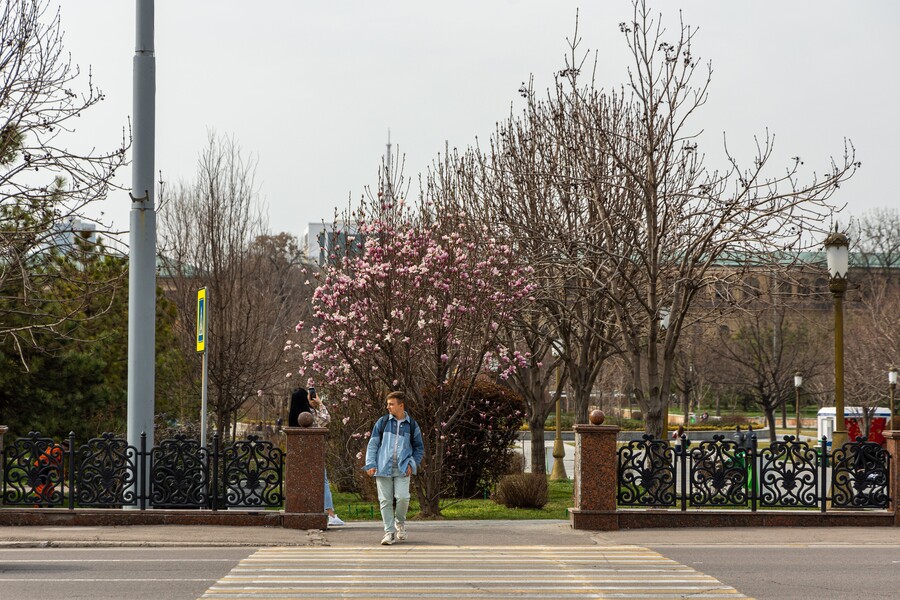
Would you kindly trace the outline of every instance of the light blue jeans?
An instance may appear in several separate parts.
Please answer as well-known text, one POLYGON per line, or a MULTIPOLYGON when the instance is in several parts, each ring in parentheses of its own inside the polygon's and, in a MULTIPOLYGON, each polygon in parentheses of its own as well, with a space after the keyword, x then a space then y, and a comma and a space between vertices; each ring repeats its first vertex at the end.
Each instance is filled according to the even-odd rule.
POLYGON ((325 470, 325 476, 324 499, 324 508, 326 512, 333 509, 333 500, 332 493, 330 489, 329 481, 327 475, 327 470, 325 470))
POLYGON ((394 465, 391 477, 376 477, 376 482, 385 533, 396 533, 395 520, 401 524, 405 523, 410 500, 410 477, 400 473, 399 469, 394 465), (393 505, 396 498, 396 509, 393 505))

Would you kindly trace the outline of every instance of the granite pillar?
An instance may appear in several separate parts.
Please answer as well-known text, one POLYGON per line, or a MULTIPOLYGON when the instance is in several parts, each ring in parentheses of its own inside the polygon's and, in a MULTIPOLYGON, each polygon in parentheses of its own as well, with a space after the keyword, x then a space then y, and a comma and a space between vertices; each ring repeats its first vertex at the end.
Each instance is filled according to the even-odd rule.
POLYGON ((286 437, 285 471, 284 476, 285 502, 283 524, 284 528, 303 529, 327 529, 327 516, 324 509, 325 438, 328 429, 308 427, 289 427, 284 429, 286 437))
POLYGON ((617 472, 616 437, 621 428, 615 426, 595 425, 575 425, 576 440, 575 465, 574 508, 570 509, 570 522, 575 529, 603 530, 614 530, 619 528, 616 510, 617 502, 617 472))
MULTIPOLYGON (((8 426, 0 425, 0 486, 2 486, 2 482, 4 479, 4 470, 5 456, 2 452, 4 448, 4 435, 8 430, 8 426)), ((2 494, 0 494, 0 505, 4 504, 3 503, 2 494)))
POLYGON ((890 511, 893 515, 893 522, 894 526, 900 526, 900 430, 889 430, 883 432, 886 442, 886 449, 891 458, 891 463, 889 470, 890 477, 889 486, 889 493, 891 501, 890 506, 890 511))

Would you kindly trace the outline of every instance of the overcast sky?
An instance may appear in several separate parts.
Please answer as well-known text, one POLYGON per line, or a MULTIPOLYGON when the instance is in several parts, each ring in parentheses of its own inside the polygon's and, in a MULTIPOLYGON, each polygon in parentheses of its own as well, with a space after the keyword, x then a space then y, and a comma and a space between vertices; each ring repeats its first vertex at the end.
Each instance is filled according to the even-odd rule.
MULTIPOLYGON (((628 61, 618 23, 632 18, 630 1, 509 0, 403 1, 161 0, 156 2, 157 123, 156 167, 167 181, 191 181, 209 129, 232 136, 258 159, 257 184, 268 209, 270 229, 301 235, 308 221, 330 221, 334 211, 375 183, 388 134, 406 158, 406 175, 414 180, 447 144, 463 148, 489 136, 497 121, 523 106, 516 89, 533 74, 536 88, 545 89, 560 68, 579 6, 582 49, 599 51, 599 81, 607 89, 624 83, 628 61)), ((775 173, 798 154, 810 167, 825 171, 830 156, 840 157, 844 137, 852 139, 863 167, 836 197, 853 213, 900 204, 892 179, 897 170, 900 127, 895 39, 900 21, 900 3, 889 1, 854 2, 830 0, 661 1, 651 2, 671 31, 676 31, 679 7, 686 23, 699 28, 693 55, 712 62, 714 73, 707 106, 691 122, 712 165, 722 156, 722 133, 743 158, 749 158, 753 135, 776 134, 775 173)), ((132 110, 132 59, 134 54, 135 2, 124 0, 61 0, 62 22, 73 61, 91 69, 107 100, 84 117, 70 147, 114 148, 132 110)), ((121 229, 127 229, 130 200, 125 192, 110 196, 99 209, 121 229)), ((121 180, 130 185, 130 171, 121 180)))

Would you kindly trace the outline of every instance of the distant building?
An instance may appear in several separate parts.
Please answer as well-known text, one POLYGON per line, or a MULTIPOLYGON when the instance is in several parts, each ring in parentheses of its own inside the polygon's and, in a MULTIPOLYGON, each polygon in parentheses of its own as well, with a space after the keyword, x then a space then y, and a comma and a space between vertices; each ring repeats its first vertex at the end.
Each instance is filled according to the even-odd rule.
POLYGON ((83 221, 73 217, 54 223, 51 230, 49 246, 57 249, 62 252, 68 252, 74 249, 77 236, 91 244, 95 244, 99 242, 99 237, 95 223, 83 221))
POLYGON ((304 249, 304 254, 309 262, 321 266, 350 254, 361 253, 364 241, 355 222, 338 221, 334 223, 309 223, 303 234, 302 241, 304 249))
MULTIPOLYGON (((304 249, 304 255, 308 261, 321 267, 330 262, 338 260, 347 255, 359 255, 363 252, 365 240, 358 230, 358 223, 354 221, 336 221, 332 223, 325 222, 309 223, 303 234, 301 242, 304 249)), ((384 202, 390 203, 394 201, 394 154, 390 137, 390 130, 388 130, 388 137, 382 170, 384 202)))

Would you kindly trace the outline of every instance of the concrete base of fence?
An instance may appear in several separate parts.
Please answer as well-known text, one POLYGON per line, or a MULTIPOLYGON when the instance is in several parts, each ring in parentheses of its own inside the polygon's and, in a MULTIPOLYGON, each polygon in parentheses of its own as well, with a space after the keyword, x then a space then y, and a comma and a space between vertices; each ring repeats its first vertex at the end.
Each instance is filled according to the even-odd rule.
POLYGON ((620 528, 618 520, 619 513, 615 511, 600 511, 584 510, 573 508, 569 508, 569 515, 570 524, 573 529, 585 530, 608 531, 618 530, 620 528))
MULTIPOLYGON (((283 527, 286 515, 280 511, 251 511, 163 510, 93 509, 81 509, 69 510, 65 509, 3 508, 0 512, 0 526, 95 526, 164 525, 209 525, 232 526, 262 526, 283 527)), ((309 519, 305 529, 319 529, 317 519, 309 519)))
POLYGON ((704 527, 828 527, 832 526, 849 527, 894 527, 894 515, 888 512, 836 511, 825 513, 810 511, 791 511, 787 510, 748 512, 736 511, 716 511, 708 510, 684 512, 678 510, 620 509, 614 512, 604 511, 588 511, 569 509, 570 523, 574 529, 602 531, 625 529, 704 527))

